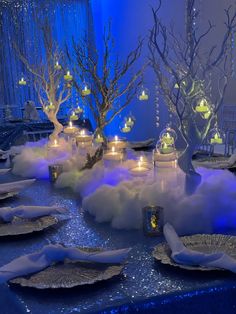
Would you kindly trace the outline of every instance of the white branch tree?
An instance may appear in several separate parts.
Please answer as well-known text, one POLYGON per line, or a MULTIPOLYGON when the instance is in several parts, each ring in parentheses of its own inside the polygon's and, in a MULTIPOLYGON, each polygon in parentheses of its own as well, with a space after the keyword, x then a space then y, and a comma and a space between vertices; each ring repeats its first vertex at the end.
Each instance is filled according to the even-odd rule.
POLYGON ((58 120, 57 115, 62 104, 66 102, 70 98, 71 94, 70 84, 65 84, 63 68, 60 64, 63 60, 63 54, 59 50, 53 38, 52 31, 48 21, 46 21, 41 27, 43 38, 44 50, 45 56, 40 56, 40 60, 39 64, 31 64, 26 57, 20 50, 18 46, 14 43, 14 47, 20 59, 23 63, 28 71, 32 74, 34 82, 34 86, 38 96, 39 101, 42 107, 44 112, 48 118, 54 125, 54 130, 50 137, 51 141, 57 140, 60 133, 62 132, 63 128, 62 124, 58 120))
POLYGON ((226 17, 224 38, 221 41, 219 46, 213 45, 207 52, 205 43, 214 27, 209 20, 207 29, 201 33, 195 24, 200 11, 196 10, 197 0, 186 0, 186 32, 185 36, 177 35, 173 26, 167 27, 163 24, 159 16, 162 4, 162 0, 159 0, 159 5, 157 9, 152 9, 154 22, 153 28, 151 29, 149 39, 150 61, 157 78, 161 94, 169 110, 176 119, 181 134, 186 144, 185 150, 180 156, 178 161, 179 165, 186 174, 196 174, 195 170, 192 164, 192 157, 197 147, 202 144, 216 119, 219 110, 223 102, 230 72, 228 64, 228 50, 230 49, 231 39, 236 27, 236 12, 230 7, 225 10, 226 17), (211 103, 210 110, 206 116, 197 113, 195 109, 197 104, 201 99, 208 99, 211 103), (211 90, 213 90, 214 95, 211 95, 211 90))

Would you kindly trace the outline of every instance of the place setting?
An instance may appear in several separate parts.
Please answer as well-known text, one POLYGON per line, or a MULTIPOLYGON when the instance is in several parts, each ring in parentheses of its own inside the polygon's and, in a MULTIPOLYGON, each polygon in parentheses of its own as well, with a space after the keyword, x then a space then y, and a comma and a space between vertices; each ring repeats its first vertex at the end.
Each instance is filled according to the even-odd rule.
POLYGON ((68 247, 60 244, 50 245, 44 247, 39 251, 17 258, 4 266, 0 267, 0 283, 8 282, 11 285, 39 289, 65 289, 89 285, 108 280, 114 277, 120 276, 127 260, 130 249, 108 250, 100 248, 90 248, 68 247))
POLYGON ((155 247, 152 254, 155 260, 162 264, 193 271, 230 271, 236 274, 236 236, 217 234, 196 234, 188 236, 179 237, 171 224, 166 223, 163 229, 163 233, 166 241, 159 244, 155 247))
MULTIPOLYGON (((1 183, 0 186, 0 201, 3 200, 13 197, 17 196, 22 190, 24 190, 34 183, 37 180, 33 179, 26 179, 28 180, 23 180, 6 183, 1 183)), ((2 170, 4 174, 8 172, 6 169, 2 170)))
POLYGON ((64 215, 67 211, 66 209, 54 206, 27 206, 21 205, 13 208, 11 207, 0 207, 0 238, 30 234, 34 232, 39 232, 49 228, 58 224, 61 220, 60 216, 64 215))

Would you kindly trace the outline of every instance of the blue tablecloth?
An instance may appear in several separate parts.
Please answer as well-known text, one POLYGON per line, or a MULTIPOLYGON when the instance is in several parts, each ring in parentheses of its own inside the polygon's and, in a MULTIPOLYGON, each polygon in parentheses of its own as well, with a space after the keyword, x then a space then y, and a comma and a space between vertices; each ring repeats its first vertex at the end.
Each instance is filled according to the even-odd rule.
MULTIPOLYGON (((2 205, 14 206, 19 204, 52 205, 56 204, 66 206, 69 210, 71 217, 68 221, 64 221, 60 226, 52 228, 45 232, 22 237, 0 239, 0 266, 23 254, 29 253, 39 249, 44 245, 50 242, 59 242, 67 245, 114 248, 132 247, 132 251, 124 271, 124 275, 119 278, 87 287, 56 291, 39 291, 31 289, 1 285, 0 290, 0 314, 7 314, 21 313, 23 308, 24 313, 43 314, 72 313, 163 313, 167 314, 188 313, 214 314, 221 313, 236 313, 236 275, 226 272, 193 272, 164 266, 154 261, 151 255, 152 249, 162 238, 147 238, 139 231, 120 231, 112 229, 109 225, 95 223, 93 218, 86 214, 80 206, 80 201, 68 190, 55 190, 48 181, 37 181, 33 186, 20 194, 18 198, 2 202, 2 205)), ((1 183, 15 179, 11 174, 0 177, 1 183)))
MULTIPOLYGON (((15 142, 22 136, 24 131, 34 131, 53 130, 53 124, 49 122, 31 122, 27 123, 21 122, 16 122, 14 123, 10 123, 4 124, 0 126, 0 149, 5 150, 9 149, 12 144, 13 146, 15 142)), ((80 120, 75 122, 74 124, 75 124, 88 129, 88 130, 92 130, 91 124, 89 120, 85 119, 86 120, 80 120)), ((68 121, 64 120, 58 120, 64 125, 68 124, 68 121)))

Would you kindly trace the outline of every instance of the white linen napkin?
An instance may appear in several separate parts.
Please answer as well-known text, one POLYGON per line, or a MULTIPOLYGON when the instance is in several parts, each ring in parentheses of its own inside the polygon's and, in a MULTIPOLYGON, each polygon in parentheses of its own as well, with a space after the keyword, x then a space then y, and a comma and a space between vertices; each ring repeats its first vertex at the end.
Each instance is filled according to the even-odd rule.
POLYGON ((174 229, 171 225, 167 223, 164 227, 163 230, 165 238, 172 252, 171 257, 176 263, 184 265, 198 266, 202 266, 210 268, 217 268, 229 270, 236 273, 236 260, 231 257, 223 252, 219 252, 210 254, 207 254, 200 252, 188 249, 184 246, 181 240, 174 229))
POLYGON ((22 256, 5 265, 0 268, 0 283, 4 283, 11 279, 18 277, 36 273, 46 268, 52 264, 58 262, 63 262, 66 258, 73 261, 105 263, 112 264, 120 264, 125 261, 130 250, 129 248, 117 250, 107 251, 96 253, 88 253, 81 250, 77 248, 67 248, 61 245, 46 245, 38 252, 22 256))
POLYGON ((0 194, 4 194, 12 192, 18 192, 22 190, 35 182, 35 179, 31 179, 27 180, 24 180, 18 181, 7 183, 0 184, 0 194))
POLYGON ((27 218, 29 219, 34 218, 40 217, 53 214, 61 214, 66 212, 66 209, 61 207, 51 206, 26 206, 22 205, 14 208, 8 207, 6 207, 0 208, 0 217, 3 221, 8 222, 12 221, 14 217, 27 218))

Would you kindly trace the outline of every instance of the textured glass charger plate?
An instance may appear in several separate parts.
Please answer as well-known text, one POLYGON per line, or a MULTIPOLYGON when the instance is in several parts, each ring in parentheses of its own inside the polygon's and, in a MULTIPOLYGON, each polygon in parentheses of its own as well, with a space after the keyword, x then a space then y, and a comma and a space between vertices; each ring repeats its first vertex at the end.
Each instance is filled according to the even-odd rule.
MULTIPOLYGON (((29 276, 21 277, 16 278, 9 281, 11 284, 15 284, 24 287, 29 287, 39 289, 49 289, 70 288, 87 285, 91 285, 101 281, 104 281, 120 275, 125 265, 107 264, 98 263, 90 262, 77 262, 68 260, 63 263, 58 263, 51 266, 35 274, 29 276)), ((101 252, 101 249, 97 249, 79 248, 82 250, 92 252, 101 252)))
POLYGON ((58 223, 58 219, 56 217, 50 216, 45 216, 40 218, 32 219, 27 219, 17 218, 15 217, 12 222, 8 223, 6 223, 0 220, 0 237, 12 236, 28 234, 31 233, 41 231, 50 227, 58 223))
MULTIPOLYGON (((189 249, 200 252, 205 253, 216 253, 223 252, 236 259, 236 236, 232 236, 216 234, 211 235, 203 234, 195 234, 197 235, 181 237, 181 240, 185 246, 189 249)), ((199 270, 203 271, 220 270, 224 270, 217 268, 210 268, 202 266, 192 266, 180 264, 176 263, 171 257, 171 251, 167 243, 161 243, 154 247, 153 256, 155 259, 163 264, 174 266, 189 270, 199 270)))
POLYGON ((19 191, 15 192, 11 192, 5 193, 0 194, 0 200, 2 200, 12 197, 14 197, 19 194, 19 191))

